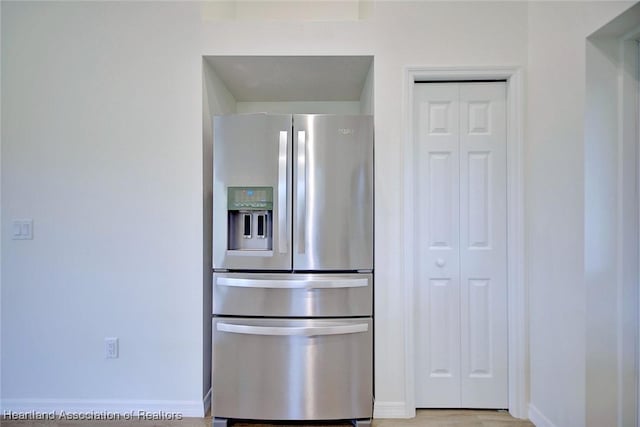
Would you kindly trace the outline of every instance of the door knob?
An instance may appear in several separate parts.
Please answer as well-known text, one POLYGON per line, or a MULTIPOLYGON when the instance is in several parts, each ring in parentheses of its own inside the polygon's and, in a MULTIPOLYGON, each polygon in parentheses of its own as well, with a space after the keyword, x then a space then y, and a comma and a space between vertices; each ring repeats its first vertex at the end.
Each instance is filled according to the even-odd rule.
POLYGON ((436 261, 436 265, 439 267, 444 267, 446 263, 442 258, 438 258, 436 261))

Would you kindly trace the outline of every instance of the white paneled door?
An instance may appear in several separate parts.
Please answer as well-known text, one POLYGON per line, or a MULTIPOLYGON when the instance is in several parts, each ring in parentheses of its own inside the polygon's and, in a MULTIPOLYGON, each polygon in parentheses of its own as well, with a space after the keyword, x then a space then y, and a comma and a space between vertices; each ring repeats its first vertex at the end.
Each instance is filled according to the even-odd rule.
POLYGON ((506 232, 507 226, 506 181, 506 86, 504 82, 481 82, 477 83, 418 83, 415 90, 414 113, 416 153, 416 196, 417 200, 416 245, 417 284, 416 315, 416 407, 508 408, 507 325, 507 263, 506 232))

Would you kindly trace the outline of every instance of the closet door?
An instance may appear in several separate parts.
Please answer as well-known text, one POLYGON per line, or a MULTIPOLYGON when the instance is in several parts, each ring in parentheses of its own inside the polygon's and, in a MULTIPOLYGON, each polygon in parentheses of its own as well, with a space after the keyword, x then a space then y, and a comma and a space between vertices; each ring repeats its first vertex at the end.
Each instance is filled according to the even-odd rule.
POLYGON ((416 213, 418 285, 417 294, 416 327, 417 339, 415 346, 418 357, 416 365, 416 403, 418 407, 460 407, 460 370, 461 366, 460 327, 460 318, 459 211, 460 186, 459 101, 459 86, 455 84, 418 84, 416 88, 415 122, 418 127, 417 137, 418 173, 416 204, 419 208, 416 213))
POLYGON ((505 83, 492 83, 418 84, 415 91, 414 118, 417 149, 416 182, 417 229, 416 262, 418 269, 416 309, 416 406, 424 407, 507 408, 507 400, 506 211, 506 142, 505 83))
POLYGON ((506 236, 507 225, 506 190, 506 89, 504 83, 460 84, 460 273, 461 295, 461 406, 477 408, 508 408, 507 294, 507 259, 506 236))

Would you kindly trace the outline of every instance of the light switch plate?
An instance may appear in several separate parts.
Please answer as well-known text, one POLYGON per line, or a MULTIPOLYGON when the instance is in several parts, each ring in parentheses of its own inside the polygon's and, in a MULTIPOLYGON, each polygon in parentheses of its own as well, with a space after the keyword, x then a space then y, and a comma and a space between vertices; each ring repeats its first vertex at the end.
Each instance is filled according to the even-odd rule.
POLYGON ((33 240, 33 219, 22 219, 20 220, 13 220, 12 225, 12 240, 33 240))

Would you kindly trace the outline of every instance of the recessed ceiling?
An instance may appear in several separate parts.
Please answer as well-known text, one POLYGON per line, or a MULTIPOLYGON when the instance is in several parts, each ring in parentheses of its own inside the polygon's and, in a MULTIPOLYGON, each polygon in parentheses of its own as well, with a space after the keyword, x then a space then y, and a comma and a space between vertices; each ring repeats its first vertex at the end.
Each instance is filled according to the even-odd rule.
POLYGON ((217 75, 221 79, 238 102, 321 101, 359 101, 366 78, 373 60, 373 56, 210 56, 205 58, 217 75))

